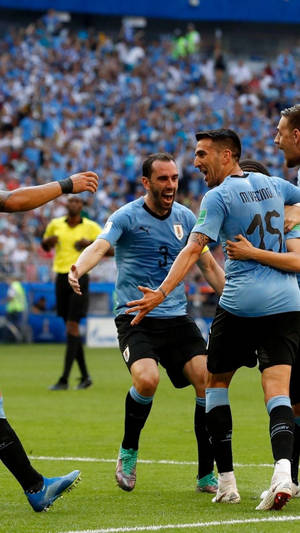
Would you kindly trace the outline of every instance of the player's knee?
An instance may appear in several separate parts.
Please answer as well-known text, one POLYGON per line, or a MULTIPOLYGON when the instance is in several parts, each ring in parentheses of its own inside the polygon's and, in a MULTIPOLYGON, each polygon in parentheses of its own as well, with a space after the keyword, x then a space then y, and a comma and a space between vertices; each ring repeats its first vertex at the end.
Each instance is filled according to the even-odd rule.
POLYGON ((271 398, 282 395, 289 396, 290 369, 287 366, 286 368, 282 365, 279 366, 282 368, 270 367, 264 370, 262 374, 262 384, 264 392, 265 400, 266 404, 271 398))
POLYGON ((295 403, 297 404, 293 404, 293 408, 294 416, 296 417, 300 417, 300 403, 295 403))
POLYGON ((74 336, 78 336, 79 334, 79 326, 78 322, 72 321, 67 321, 66 326, 67 334, 74 336))
POLYGON ((156 390, 159 383, 159 374, 142 372, 139 375, 135 380, 134 386, 141 395, 146 396, 153 396, 156 390))

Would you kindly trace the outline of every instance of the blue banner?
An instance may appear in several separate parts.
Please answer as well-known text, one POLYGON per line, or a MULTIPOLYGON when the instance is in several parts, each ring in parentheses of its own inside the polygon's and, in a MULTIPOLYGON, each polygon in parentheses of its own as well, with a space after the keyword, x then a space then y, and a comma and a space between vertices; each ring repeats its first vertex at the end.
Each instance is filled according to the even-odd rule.
POLYGON ((111 0, 107 3, 107 0, 0 0, 0 7, 44 11, 51 8, 58 10, 81 13, 92 13, 106 15, 132 15, 159 18, 181 19, 190 20, 225 21, 270 22, 291 23, 300 22, 300 0, 260 0, 253 0, 249 2, 242 2, 238 0, 170 0, 163 2, 159 0, 111 0))

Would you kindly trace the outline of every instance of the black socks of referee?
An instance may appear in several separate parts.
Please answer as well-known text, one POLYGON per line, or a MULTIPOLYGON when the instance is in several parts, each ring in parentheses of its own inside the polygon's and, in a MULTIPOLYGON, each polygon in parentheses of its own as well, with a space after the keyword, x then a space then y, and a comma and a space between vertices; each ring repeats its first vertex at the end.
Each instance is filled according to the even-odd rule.
POLYGON ((25 492, 38 492, 43 486, 43 476, 36 471, 32 466, 22 445, 19 439, 7 420, 8 419, 0 418, 0 459, 8 469, 15 477, 22 487, 25 492))
POLYGON ((88 375, 87 369, 84 357, 84 353, 83 348, 81 337, 68 334, 67 337, 67 344, 65 356, 64 367, 63 373, 60 379, 61 383, 67 383, 71 370, 74 360, 77 360, 81 375, 82 378, 86 378, 88 375))
POLYGON ((122 443, 122 447, 126 449, 132 449, 137 450, 141 431, 143 428, 151 410, 153 397, 145 397, 139 394, 135 388, 136 387, 131 387, 131 388, 127 395, 125 403, 125 428, 124 437, 122 443))

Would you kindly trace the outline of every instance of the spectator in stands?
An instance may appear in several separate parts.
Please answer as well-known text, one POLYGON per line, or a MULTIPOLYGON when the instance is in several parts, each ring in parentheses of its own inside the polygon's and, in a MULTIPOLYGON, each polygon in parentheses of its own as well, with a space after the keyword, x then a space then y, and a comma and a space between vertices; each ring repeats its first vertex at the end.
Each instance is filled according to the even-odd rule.
MULTIPOLYGON (((68 27, 68 31, 62 31, 55 12, 27 28, 6 29, 0 42, 1 56, 0 111, 0 181, 7 189, 25 185, 29 174, 33 185, 55 178, 60 179, 81 169, 84 160, 101 174, 103 187, 107 193, 107 201, 100 211, 90 202, 88 206, 89 215, 103 225, 111 212, 141 193, 138 183, 140 158, 152 152, 168 151, 174 154, 179 163, 192 149, 190 143, 191 133, 203 125, 207 128, 233 127, 240 135, 248 156, 266 161, 274 175, 282 172, 283 158, 266 139, 271 139, 276 123, 279 106, 295 97, 300 89, 299 60, 296 48, 282 54, 269 66, 268 59, 255 87, 253 85, 253 68, 248 56, 241 58, 242 65, 224 44, 220 30, 215 30, 216 53, 206 53, 204 45, 197 54, 187 53, 187 40, 184 34, 176 58, 172 53, 173 43, 169 35, 157 35, 142 42, 130 27, 117 37, 92 30, 88 32, 68 27), (238 65, 237 78, 231 81, 224 75, 230 64, 238 65), (250 134, 244 119, 251 109, 253 114, 250 134), (113 181, 118 179, 117 194, 113 181), (128 178, 131 184, 128 192, 128 178)), ((18 227, 18 241, 27 238, 26 226, 22 227, 23 217, 19 216, 16 223, 18 227)), ((187 205, 198 205, 199 200, 191 192, 187 205)), ((38 223, 31 238, 38 242, 41 236, 38 223)), ((46 206, 45 213, 53 209, 46 206)), ((184 163, 181 175, 185 175, 184 163)))

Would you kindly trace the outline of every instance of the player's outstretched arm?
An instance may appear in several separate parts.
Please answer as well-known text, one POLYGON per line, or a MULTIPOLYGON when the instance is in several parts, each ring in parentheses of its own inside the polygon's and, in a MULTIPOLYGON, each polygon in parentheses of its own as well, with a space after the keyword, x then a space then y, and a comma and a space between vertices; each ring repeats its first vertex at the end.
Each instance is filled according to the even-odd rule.
POLYGON ((263 250, 255 247, 244 237, 241 234, 236 236, 237 241, 235 242, 230 240, 226 241, 226 249, 228 257, 233 260, 254 260, 262 264, 286 271, 295 272, 300 272, 300 243, 300 239, 291 239, 287 240, 287 246, 289 251, 286 253, 279 253, 267 250, 263 250))
POLYGON ((182 250, 174 262, 167 276, 158 289, 153 290, 146 287, 138 286, 139 290, 143 293, 143 297, 139 300, 132 301, 127 303, 127 306, 131 308, 126 311, 127 314, 137 312, 137 314, 132 320, 131 325, 136 325, 152 310, 160 304, 167 296, 182 280, 190 269, 198 260, 203 248, 209 240, 208 236, 198 233, 192 233, 189 238, 187 245, 182 250))
POLYGON ((26 211, 40 206, 60 196, 64 193, 74 193, 74 194, 86 191, 94 193, 97 189, 98 185, 98 175, 91 171, 75 174, 68 178, 59 182, 57 181, 38 186, 17 189, 13 191, 0 191, 0 212, 9 212, 26 211))
POLYGON ((110 248, 110 243, 103 239, 96 239, 93 243, 88 246, 81 254, 76 262, 76 264, 71 266, 68 276, 68 280, 75 293, 81 295, 81 292, 79 282, 80 277, 94 268, 110 248))
POLYGON ((211 253, 208 251, 202 254, 197 262, 197 264, 206 280, 219 296, 222 294, 225 282, 225 276, 224 271, 217 262, 211 253))

